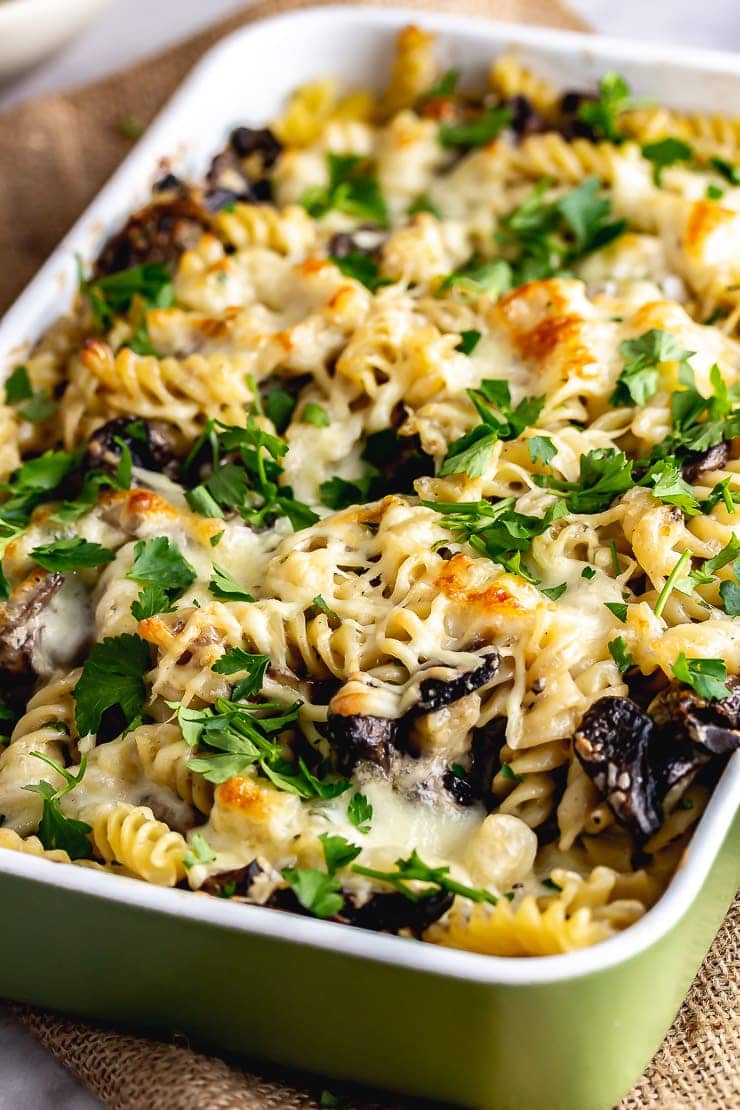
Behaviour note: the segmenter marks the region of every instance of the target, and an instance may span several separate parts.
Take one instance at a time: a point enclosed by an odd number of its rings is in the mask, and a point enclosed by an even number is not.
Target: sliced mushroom
[[[199,889],[205,893],[221,897],[248,897],[252,884],[264,870],[255,858],[245,867],[222,872],[209,876],[203,883]]]
[[[33,650],[39,634],[38,617],[54,595],[62,586],[63,576],[60,572],[46,573],[40,571],[30,575],[12,591],[10,597],[0,610],[0,687],[4,696],[14,702],[26,699],[36,674],[33,665]]]
[[[654,729],[653,721],[630,699],[622,697],[602,697],[588,710],[574,736],[574,749],[589,776],[604,796],[617,817],[643,838],[647,838],[660,828],[662,816],[656,781],[649,764],[649,745]]]
[[[349,774],[357,762],[366,761],[377,765],[387,772],[390,768],[392,752],[398,729],[398,719],[363,715],[345,716],[330,712],[327,720],[326,733],[336,753],[339,769]]]
[[[504,101],[504,105],[508,108],[511,114],[510,126],[517,136],[523,138],[529,135],[544,131],[547,128],[543,119],[526,96],[517,95],[511,97]]]
[[[580,119],[578,115],[583,104],[596,102],[597,98],[594,94],[575,90],[571,90],[563,94],[560,103],[560,109],[561,121],[559,129],[566,139],[585,138],[593,142],[597,137],[591,125]]]
[[[414,714],[433,712],[469,694],[483,686],[494,677],[500,665],[500,654],[493,647],[483,658],[481,664],[473,670],[461,673],[450,679],[434,678],[422,679],[419,685],[419,698],[413,710]]]
[[[696,483],[700,476],[704,473],[722,468],[727,463],[729,456],[729,444],[725,441],[710,447],[707,451],[699,453],[695,452],[690,453],[681,465],[681,472],[684,479],[691,484]]]
[[[172,438],[167,425],[159,422],[150,422],[134,416],[122,416],[103,424],[93,433],[88,444],[87,466],[115,471],[120,461],[121,450],[119,440],[129,448],[134,465],[149,470],[163,473],[169,477],[175,477],[180,469],[173,451]]]
[[[191,194],[178,191],[157,193],[151,202],[134,213],[122,229],[107,242],[96,263],[96,276],[101,277],[145,263],[165,263],[176,262],[182,253],[196,245],[208,224],[207,215]]]
[[[375,894],[359,906],[350,895],[346,896],[344,907],[335,920],[368,930],[396,934],[407,932],[418,937],[450,908],[454,896],[443,889],[414,901],[397,892],[384,894]]]
[[[737,750],[740,745],[740,677],[731,677],[726,682],[731,691],[729,696],[720,700],[707,701],[685,686],[673,684],[654,699],[650,706],[650,713],[657,724],[671,725],[692,742],[708,753],[715,755],[725,755]]]

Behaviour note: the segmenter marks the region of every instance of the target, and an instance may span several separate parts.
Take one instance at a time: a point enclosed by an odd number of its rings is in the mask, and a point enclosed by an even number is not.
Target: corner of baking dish
[[[699,70],[705,80],[703,96],[711,96],[716,81],[735,81],[740,113],[740,56],[723,52],[661,46],[616,38],[409,9],[360,6],[327,6],[274,16],[232,33],[205,54],[129,155],[0,322],[0,379],[4,360],[16,354],[51,323],[50,313],[59,311],[59,298],[75,288],[75,255],[91,259],[107,231],[126,215],[141,192],[147,193],[164,152],[173,154],[181,123],[199,117],[192,110],[193,101],[213,84],[223,96],[224,81],[243,79],[245,50],[264,63],[272,50],[307,53],[308,38],[326,42],[325,55],[362,31],[364,43],[381,59],[387,34],[410,22],[420,22],[456,45],[475,42],[477,50],[516,47],[577,62],[592,72],[623,65],[649,66],[655,75]],[[619,935],[592,947],[562,955],[521,959],[490,956],[434,946],[262,908],[197,897],[185,891],[154,887],[133,879],[33,858],[9,851],[0,852],[0,876],[16,876],[45,886],[247,934],[257,935],[442,976],[488,984],[534,985],[576,978],[621,964],[660,941],[691,908],[730,830],[740,801],[740,758],[737,754],[729,763],[695,831],[684,860],[665,893],[645,916]],[[314,58],[313,77],[334,67],[320,55]],[[309,78],[284,65],[280,72],[290,74],[290,85]]]

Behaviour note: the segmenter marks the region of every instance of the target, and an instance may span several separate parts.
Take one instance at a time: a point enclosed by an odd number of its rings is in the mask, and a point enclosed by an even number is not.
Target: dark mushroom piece
[[[208,226],[207,214],[190,193],[179,191],[158,193],[151,202],[134,213],[122,229],[108,240],[97,261],[95,269],[97,278],[147,263],[172,263],[177,261],[183,252],[194,247]]]
[[[269,128],[254,129],[244,126],[240,126],[233,130],[230,137],[230,144],[240,157],[246,158],[259,153],[264,168],[269,168],[273,166],[282,152],[283,148],[281,143]]]
[[[559,130],[566,139],[571,140],[578,138],[585,138],[592,142],[596,141],[597,137],[592,127],[587,123],[579,118],[579,112],[582,105],[586,103],[594,103],[599,99],[595,94],[574,90],[563,93],[559,104],[561,120]]]
[[[681,474],[686,481],[692,484],[696,483],[702,474],[721,468],[727,463],[730,451],[728,442],[724,441],[711,447],[704,452],[691,452],[681,464]]]
[[[386,718],[368,715],[343,715],[330,712],[327,719],[325,732],[336,754],[339,769],[344,773],[350,773],[357,763],[363,761],[373,763],[387,772],[390,768],[392,752],[398,729],[399,721],[393,718]]]
[[[413,493],[415,479],[425,476],[434,476],[434,459],[422,450],[419,435],[401,436],[392,427],[369,435],[361,457],[368,462],[381,473],[371,481],[371,498],[378,498],[389,493],[407,492]]]
[[[481,664],[473,670],[462,673],[450,680],[432,678],[421,680],[419,688],[419,698],[411,713],[416,715],[435,711],[475,691],[492,679],[500,667],[500,654],[493,647],[483,658]]]
[[[694,744],[710,755],[727,755],[740,747],[740,677],[734,676],[726,680],[731,692],[728,697],[717,700],[705,700],[688,687],[673,684],[654,699],[649,708],[652,717],[656,724],[672,727]]]
[[[144,469],[162,473],[169,477],[177,477],[180,465],[174,454],[171,439],[167,425],[156,422],[150,422],[132,415],[115,418],[96,429],[89,440],[86,463],[87,467],[115,471],[120,461],[121,450],[120,443],[124,443],[130,450],[133,464]]]
[[[584,768],[619,819],[642,838],[647,839],[661,826],[662,814],[656,781],[649,764],[649,745],[654,729],[653,720],[629,699],[622,697],[602,697],[588,710],[574,736],[574,749]]]
[[[517,95],[504,100],[504,106],[508,108],[511,114],[510,127],[518,137],[522,138],[546,130],[546,123],[526,96]]]
[[[349,232],[338,232],[329,241],[327,248],[328,255],[335,258],[343,258],[353,254],[361,254],[371,258],[377,258],[387,237],[387,231],[372,225],[364,225]]]
[[[350,895],[345,897],[345,905],[334,920],[368,930],[396,934],[407,932],[418,937],[451,907],[455,895],[443,890],[439,890],[414,902],[399,892],[372,895],[367,901],[359,906]]]
[[[33,650],[39,633],[38,618],[45,607],[63,584],[63,576],[60,572],[48,573],[40,571],[31,575],[15,588],[6,602],[0,609],[0,690],[5,700],[13,704],[21,704],[27,700],[36,677],[33,661]]]
[[[199,889],[209,895],[221,897],[248,897],[252,885],[257,877],[264,872],[258,861],[254,859],[244,867],[230,870],[209,876],[203,883]]]

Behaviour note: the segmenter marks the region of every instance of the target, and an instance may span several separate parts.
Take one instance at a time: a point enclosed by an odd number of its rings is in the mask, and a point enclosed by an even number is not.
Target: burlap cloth
[[[28,103],[0,118],[0,311],[17,294],[130,148],[132,132],[146,125],[203,51],[227,31],[270,13],[306,6],[305,0],[267,0],[163,54],[88,87]],[[194,1052],[186,1043],[161,1043],[80,1023],[23,1005],[12,1009],[41,1042],[108,1106],[121,1110],[258,1110],[320,1107],[322,1084],[316,1079],[277,1072],[262,1065],[245,1067]],[[728,915],[671,1030],[644,1075],[619,1105],[619,1110],[729,1110],[740,1107],[740,1023],[737,1012],[740,899]],[[555,0],[402,0],[405,6],[440,8],[502,19],[577,28],[584,25]],[[409,1108],[416,1105],[327,1081],[325,1086],[341,1097],[344,1108]]]

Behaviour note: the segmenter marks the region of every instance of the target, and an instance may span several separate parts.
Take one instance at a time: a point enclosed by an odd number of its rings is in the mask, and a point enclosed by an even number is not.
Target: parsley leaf
[[[327,603],[321,595],[316,595],[312,601],[312,606],[319,610],[332,620],[338,623],[341,623],[341,619],[335,611],[329,607]]]
[[[74,775],[43,752],[31,752],[33,756],[41,760],[53,768],[65,781],[65,786],[56,789],[47,781],[43,780],[35,785],[27,785],[23,789],[40,795],[43,800],[42,816],[37,835],[46,850],[65,850],[72,860],[89,858],[92,854],[92,846],[88,835],[91,831],[91,826],[82,821],[66,817],[59,805],[59,800],[72,790],[81,782],[86,770],[86,756],[82,756],[78,773]]]
[[[659,379],[659,365],[672,360],[686,366],[693,352],[685,350],[672,334],[660,329],[651,329],[637,338],[625,340],[620,344],[620,352],[626,360],[617,383],[615,390],[610,399],[611,405],[644,405],[656,392]]]
[[[657,617],[661,616],[670,595],[675,588],[679,588],[680,584],[680,577],[683,570],[690,561],[691,557],[691,552],[687,550],[681,554],[667,578],[665,583],[658,596],[654,610]],[[688,585],[692,585],[689,581]]]
[[[567,590],[567,583],[565,581],[557,586],[548,588],[540,587],[541,593],[554,602],[558,600]]]
[[[698,515],[701,511],[698,501],[690,485],[683,479],[680,468],[672,463],[667,459],[661,459],[650,468],[646,477],[653,485],[652,493],[655,498],[665,503],[677,506],[688,515]]]
[[[318,427],[329,427],[331,422],[329,415],[323,406],[314,402],[308,402],[304,407],[300,417],[300,422]]]
[[[246,672],[246,677],[235,684],[232,693],[232,701],[238,701],[251,696],[259,694],[262,688],[266,671],[270,663],[269,656],[262,654],[251,654],[239,648],[232,648],[223,655],[210,669],[217,674],[230,675]]]
[[[311,913],[320,918],[327,918],[339,913],[344,903],[339,880],[317,869],[297,869],[287,868],[282,871],[282,875],[292,888],[300,904]]]
[[[365,503],[368,499],[372,475],[367,475],[362,478],[351,481],[346,480],[336,476],[321,483],[319,488],[321,503],[334,511],[338,511],[359,503]]]
[[[333,209],[367,220],[387,227],[388,217],[385,201],[376,178],[368,172],[365,161],[361,156],[327,153],[328,182],[327,186],[311,186],[304,193],[300,202],[312,218],[321,218]]]
[[[150,262],[119,271],[89,282],[80,276],[80,290],[87,299],[97,326],[103,329],[111,324],[114,312],[126,312],[135,296],[141,297],[147,306],[163,308],[170,307],[174,302],[174,289],[169,268],[161,262]]]
[[[491,141],[511,122],[512,116],[511,110],[504,105],[486,109],[479,117],[473,120],[452,124],[441,125],[438,131],[438,142],[445,147],[464,147],[473,148],[483,146]]]
[[[624,137],[619,129],[618,122],[620,114],[631,106],[630,89],[624,78],[612,71],[603,76],[600,82],[598,99],[582,103],[577,111],[579,119],[590,126],[596,137],[615,143],[620,143]]]
[[[682,651],[672,666],[673,675],[681,682],[692,687],[699,696],[711,700],[720,700],[730,695],[731,691],[726,684],[727,670],[724,660],[720,659],[688,658]]]
[[[156,537],[151,539],[138,541],[135,546],[133,563],[126,577],[135,581],[156,584],[168,590],[183,591],[196,579],[196,572],[183,556],[178,546],[167,537]]]
[[[33,392],[27,368],[25,365],[18,365],[7,378],[5,384],[5,403],[11,406],[32,398]]]
[[[601,195],[601,181],[594,175],[553,203],[545,201],[544,195],[551,182],[543,178],[525,199],[520,206],[501,219],[496,237],[504,256],[509,262],[513,285],[569,273],[572,266],[580,259],[613,241],[626,230],[626,220],[612,220],[611,206],[608,198]]]
[[[460,340],[455,349],[466,355],[470,355],[475,349],[481,339],[481,335],[480,331],[473,329],[468,329],[460,332]]]
[[[538,484],[566,493],[567,508],[574,513],[595,514],[607,509],[617,497],[633,487],[632,463],[624,453],[611,448],[600,448],[581,455],[579,462],[579,481],[573,482],[556,480],[549,475],[535,474],[534,477]]]
[[[438,207],[434,205],[427,193],[422,193],[411,203],[407,209],[407,215],[412,216],[418,213],[426,212],[429,213],[439,220],[443,218],[442,213]]]
[[[486,556],[512,573],[522,576],[531,582],[537,582],[522,564],[522,554],[529,550],[533,538],[542,534],[561,513],[560,503],[555,503],[542,518],[520,514],[514,510],[515,498],[509,497],[494,504],[486,500],[475,502],[421,502],[424,506],[443,514],[442,523],[460,541],[468,542],[475,552]]]
[[[604,603],[606,608],[622,623],[626,622],[628,607],[626,603],[611,602],[613,603]]]
[[[557,449],[551,439],[545,436],[535,436],[530,438],[526,441],[529,454],[532,462],[540,462],[546,465],[554,458],[557,453]]]
[[[95,567],[112,561],[115,557],[113,552],[97,543],[89,542],[79,537],[70,539],[60,540],[37,547],[30,552],[30,557],[47,571],[71,571],[86,567]]]
[[[391,279],[380,276],[378,264],[374,259],[360,252],[350,252],[342,256],[329,256],[329,260],[346,276],[359,282],[374,293],[381,287],[392,283]]]
[[[523,776],[514,771],[509,763],[505,762],[501,764],[501,774],[503,779],[519,783],[523,783],[525,780]]]
[[[460,75],[460,70],[456,68],[450,68],[425,92],[418,99],[416,104],[420,107],[431,100],[439,98],[452,96],[455,92]]]
[[[216,855],[204,836],[199,833],[194,833],[188,847],[183,854],[183,863],[187,870],[197,865],[205,865],[215,861]]]
[[[591,566],[585,566],[581,573],[581,578],[588,580],[592,580],[596,575],[596,569]]]
[[[740,615],[740,585],[730,580],[726,580],[721,583],[719,590],[725,612],[731,616],[736,616]],[[735,577],[739,576],[736,570]]]
[[[104,712],[115,706],[119,706],[128,727],[139,718],[146,694],[143,676],[149,665],[148,644],[137,635],[122,634],[114,637],[109,637],[94,645],[73,692],[77,728],[81,738],[97,731]]]
[[[440,295],[450,289],[455,289],[468,296],[488,295],[494,297],[509,290],[512,284],[511,268],[508,262],[500,258],[484,262],[477,256],[473,256],[459,268],[446,276],[436,292]]]
[[[283,433],[289,424],[297,402],[292,393],[281,387],[276,387],[269,390],[264,396],[264,410],[267,417],[271,420],[279,434]]]
[[[361,848],[351,843],[341,836],[324,833],[319,836],[323,851],[328,873],[333,876],[339,870],[347,866],[361,854]]]
[[[130,609],[132,614],[137,621],[142,621],[148,619],[157,614],[173,612],[175,608],[167,591],[157,584],[147,584],[140,591],[137,599],[132,602]]]
[[[731,184],[736,186],[740,184],[740,168],[732,163],[719,157],[713,157],[709,159],[711,167],[715,170]]]
[[[634,664],[634,659],[627,647],[626,641],[620,636],[608,643],[608,649],[621,675],[630,667]]]
[[[466,390],[481,419],[481,423],[451,444],[440,469],[440,476],[465,472],[471,477],[478,477],[484,473],[493,447],[498,440],[510,440],[519,436],[524,429],[537,421],[545,402],[544,396],[525,398],[512,409],[509,387],[506,380],[483,380],[479,388]]]
[[[410,900],[416,902],[434,893],[444,891],[465,897],[474,902],[486,902],[494,906],[498,900],[495,895],[486,890],[475,889],[456,882],[449,877],[449,866],[434,868],[425,864],[414,850],[408,859],[395,860],[396,870],[386,872],[356,865],[351,868],[355,873],[387,883]],[[413,881],[431,884],[434,889],[420,892],[407,885]]]
[[[641,148],[643,156],[653,163],[653,179],[656,185],[661,185],[662,170],[676,163],[690,161],[694,156],[693,148],[683,140],[673,137],[667,137],[655,142],[643,144]]]
[[[212,577],[209,583],[209,591],[217,598],[229,601],[242,601],[250,603],[255,601],[254,597],[243,589],[225,569],[214,563]]]
[[[347,816],[350,822],[360,833],[365,834],[369,833],[371,826],[371,822],[373,815],[373,807],[364,794],[358,792],[353,795],[348,804],[347,811]]]

